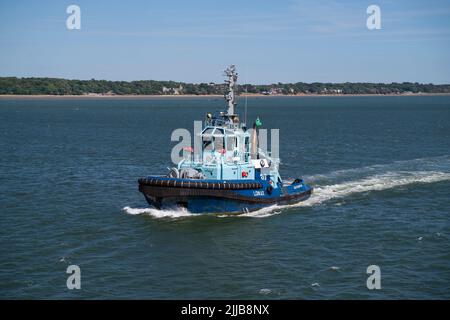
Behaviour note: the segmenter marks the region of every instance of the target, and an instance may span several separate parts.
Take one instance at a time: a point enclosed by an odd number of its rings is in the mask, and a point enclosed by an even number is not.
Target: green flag
[[[256,126],[259,127],[263,124],[262,123],[260,119],[259,118],[258,116],[255,122]]]

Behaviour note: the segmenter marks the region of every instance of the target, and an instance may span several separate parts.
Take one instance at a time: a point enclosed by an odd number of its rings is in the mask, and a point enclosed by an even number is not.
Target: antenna
[[[246,89],[245,104],[244,119],[244,123],[247,124],[247,97],[248,99],[247,94],[247,89]]]
[[[247,124],[247,115],[248,97],[248,66],[246,66],[245,85],[245,93],[246,91],[245,100],[244,123]]]
[[[246,65],[245,68],[245,107],[244,120],[245,125],[247,125],[247,114],[248,96],[248,65]]]
[[[228,86],[228,91],[224,96],[226,100],[228,103],[228,115],[233,115],[234,113],[234,108],[236,104],[235,99],[236,82],[237,82],[238,75],[235,68],[235,65],[231,65],[224,71],[224,75],[228,77],[228,78],[225,82]]]

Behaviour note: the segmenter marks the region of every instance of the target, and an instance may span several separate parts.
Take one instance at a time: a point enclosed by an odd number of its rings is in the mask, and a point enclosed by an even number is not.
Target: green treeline
[[[223,94],[225,89],[223,84],[207,83],[196,84],[170,81],[160,81],[148,80],[125,82],[127,81],[85,80],[70,80],[54,78],[30,78],[0,77],[0,94],[35,95],[78,95],[95,94],[118,95],[142,95],[187,94],[201,95],[216,94]],[[239,85],[237,91],[258,94],[378,94],[436,93],[450,93],[450,85],[440,85],[413,83],[409,82],[397,83],[310,83],[297,82],[299,83],[281,83],[265,85],[255,85],[249,84]]]

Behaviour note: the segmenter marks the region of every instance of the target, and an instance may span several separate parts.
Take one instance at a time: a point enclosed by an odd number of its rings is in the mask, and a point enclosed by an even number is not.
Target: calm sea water
[[[241,217],[219,216],[194,216],[184,212],[150,210],[137,188],[137,177],[165,173],[170,163],[170,152],[175,143],[170,141],[170,134],[175,127],[193,129],[193,120],[202,120],[206,112],[218,110],[224,105],[222,99],[50,100],[0,100],[0,298],[66,299],[81,298],[271,299],[345,299],[450,298],[450,96],[430,97],[355,97],[253,98],[248,100],[248,119],[260,116],[265,128],[280,128],[282,174],[284,178],[302,176],[315,187],[315,194],[305,203],[287,207],[274,207]],[[66,268],[73,263],[81,268],[81,290],[68,290]],[[368,290],[366,268],[377,264],[381,270],[381,290]]]

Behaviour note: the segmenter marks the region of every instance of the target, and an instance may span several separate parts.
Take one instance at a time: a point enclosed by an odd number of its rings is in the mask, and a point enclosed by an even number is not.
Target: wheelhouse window
[[[203,151],[211,151],[213,148],[213,140],[212,135],[213,129],[208,129],[204,131],[202,137],[202,146]]]
[[[233,137],[228,136],[227,139],[227,151],[233,151],[235,148],[237,144],[236,141],[236,137],[232,136]]]
[[[216,152],[223,150],[225,146],[224,138],[222,129],[216,129],[214,133],[214,148]]]

